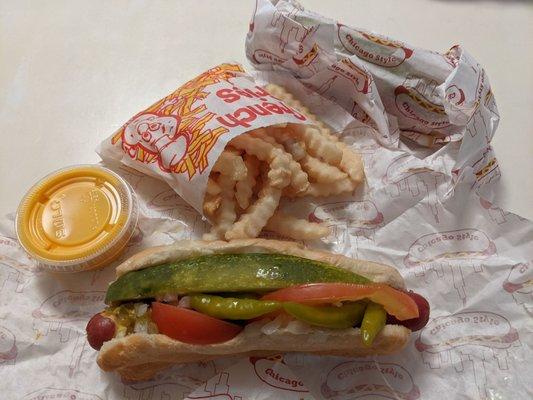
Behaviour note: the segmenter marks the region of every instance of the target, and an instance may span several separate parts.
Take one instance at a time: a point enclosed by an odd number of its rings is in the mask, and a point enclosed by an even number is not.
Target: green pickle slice
[[[265,314],[278,310],[283,306],[279,301],[266,301],[253,299],[237,298],[230,297],[230,298],[211,295],[200,294],[202,295],[192,295],[190,298],[190,304],[192,308],[202,313],[219,319],[238,320],[246,320],[256,318]]]
[[[161,297],[165,295],[182,295],[198,293],[243,292],[265,292],[302,284],[335,282],[336,283],[369,283],[369,279],[343,269],[324,263],[288,255],[252,253],[248,254],[223,254],[204,256],[161,265],[127,273],[111,284],[107,291],[105,303],[110,304],[133,300]]]
[[[363,317],[365,311],[366,303],[362,301],[361,302],[345,303],[341,307],[331,306],[307,306],[302,304],[289,302],[282,305],[286,312],[295,318],[311,325],[336,329],[343,329],[352,327],[360,323]]]

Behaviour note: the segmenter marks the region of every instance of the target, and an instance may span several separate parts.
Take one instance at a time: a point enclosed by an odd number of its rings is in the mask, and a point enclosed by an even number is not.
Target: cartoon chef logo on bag
[[[472,364],[474,381],[480,398],[491,398],[487,392],[486,364],[491,364],[501,370],[507,370],[511,348],[521,346],[518,333],[506,318],[498,314],[484,311],[476,311],[474,312],[464,312],[435,318],[428,323],[421,332],[415,343],[416,349],[421,352],[424,363],[431,369],[439,369],[446,366],[453,366],[458,373],[463,373]]]
[[[481,272],[483,268],[483,261],[496,255],[496,247],[493,241],[483,232],[477,229],[463,229],[451,231],[445,231],[425,235],[417,239],[409,248],[408,253],[404,259],[405,266],[414,270],[416,276],[425,276],[428,271],[434,271],[439,279],[451,278],[454,287],[464,304],[467,298],[466,287],[463,270],[467,269],[467,272]],[[445,274],[445,269],[450,271]]]
[[[420,398],[420,391],[418,387],[414,382],[412,376],[409,371],[399,364],[389,363],[380,363],[372,361],[349,361],[337,365],[328,372],[326,379],[321,388],[321,394],[326,399],[352,399],[367,398],[415,400]]]
[[[120,143],[123,151],[133,160],[146,164],[157,163],[160,170],[166,173],[184,174],[190,180],[196,175],[205,172],[210,164],[208,157],[220,137],[234,128],[238,128],[237,134],[252,129],[254,125],[262,126],[267,125],[281,115],[285,117],[285,122],[300,122],[308,120],[305,116],[269,94],[266,90],[254,85],[253,80],[246,76],[241,66],[236,64],[224,64],[207,71],[185,84],[169,95],[134,117],[121,128],[111,139],[113,145]]]
[[[127,151],[131,158],[136,158],[139,148],[141,148],[148,153],[157,154],[160,165],[162,169],[168,172],[178,164],[185,156],[191,140],[190,134],[186,131],[177,132],[180,121],[179,117],[169,116],[162,116],[148,113],[139,116],[128,124],[124,129],[122,137],[122,141],[123,148]]]
[[[310,120],[295,108],[291,107],[259,85],[239,64],[222,64],[208,70],[182,85],[172,93],[134,116],[112,136],[101,143],[97,151],[104,161],[113,164],[120,163],[156,178],[163,179],[188,203],[202,214],[205,191],[211,169],[229,141],[237,136],[252,130],[274,125],[291,123],[300,124],[310,124]]]
[[[342,24],[338,24],[337,30],[339,40],[345,50],[368,62],[385,67],[396,67],[400,65],[413,54],[413,50],[409,48],[404,44],[394,40],[379,36],[366,32],[350,28]]]
[[[206,128],[206,124],[214,118],[216,114],[208,110],[202,102],[208,95],[206,88],[220,82],[235,77],[237,72],[243,72],[242,68],[237,65],[224,64],[209,70],[183,85],[171,94],[137,115],[123,126],[112,138],[112,144],[121,143],[122,148],[130,158],[145,163],[158,163],[160,169],[165,172],[186,173],[190,179],[198,172],[204,171],[208,167],[207,155],[221,135],[227,132],[226,128],[220,126],[213,129]]]

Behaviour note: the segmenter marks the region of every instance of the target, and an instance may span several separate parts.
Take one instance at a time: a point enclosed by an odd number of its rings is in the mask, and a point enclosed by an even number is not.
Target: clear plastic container
[[[124,179],[109,169],[96,165],[77,165],[64,168],[49,174],[38,182],[25,194],[18,208],[15,224],[18,240],[29,255],[38,261],[42,267],[52,272],[79,272],[103,267],[118,257],[133,234],[137,224],[138,214],[138,204],[134,191]]]

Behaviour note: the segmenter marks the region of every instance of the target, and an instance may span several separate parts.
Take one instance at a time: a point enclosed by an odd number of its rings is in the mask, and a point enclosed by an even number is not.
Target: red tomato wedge
[[[283,302],[293,302],[309,304],[318,304],[333,303],[341,301],[356,301],[364,299],[368,299],[383,306],[387,313],[394,316],[401,321],[416,318],[420,315],[416,303],[408,294],[384,284],[356,284],[334,283],[317,283],[315,284],[307,284],[281,289],[263,296],[261,300],[275,300]]]
[[[158,328],[159,332],[171,338],[185,343],[202,345],[225,342],[235,337],[242,329],[240,326],[202,314],[193,310],[183,308],[158,302],[152,302],[152,319]]]

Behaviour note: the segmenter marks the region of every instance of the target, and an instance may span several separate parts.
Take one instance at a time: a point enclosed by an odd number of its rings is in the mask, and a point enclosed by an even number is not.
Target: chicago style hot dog
[[[117,280],[110,285],[106,297],[107,309],[91,318],[87,326],[87,338],[92,347],[100,351],[96,362],[106,371],[115,370],[128,380],[148,379],[158,371],[176,363],[207,360],[228,355],[263,355],[287,351],[350,356],[363,356],[371,354],[387,354],[399,351],[406,345],[411,330],[421,329],[429,319],[429,305],[422,296],[406,291],[403,279],[395,269],[384,265],[305,248],[294,243],[261,239],[226,241],[183,241],[172,245],[148,249],[130,258],[117,268]]]

